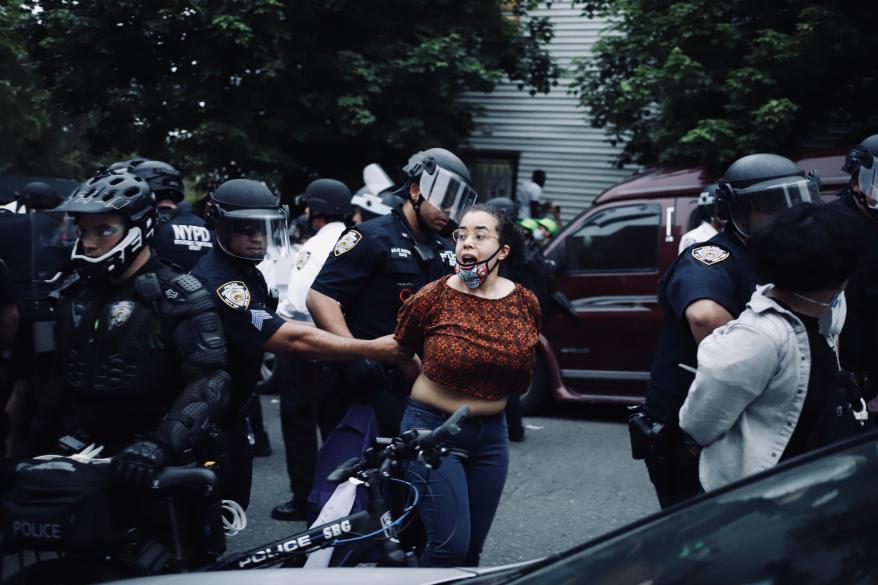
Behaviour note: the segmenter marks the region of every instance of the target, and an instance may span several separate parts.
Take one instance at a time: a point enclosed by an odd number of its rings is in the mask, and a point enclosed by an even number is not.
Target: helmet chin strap
[[[423,201],[423,197],[419,192],[418,197],[415,201],[411,202],[415,213],[417,222],[421,229],[425,231],[426,234],[432,233],[433,230],[428,226],[426,222],[423,218],[420,212],[421,205]]]

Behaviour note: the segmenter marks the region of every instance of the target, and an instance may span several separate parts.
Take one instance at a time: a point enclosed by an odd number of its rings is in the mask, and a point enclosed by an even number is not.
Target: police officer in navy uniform
[[[229,378],[225,370],[225,351],[221,325],[208,293],[195,278],[178,272],[161,263],[149,245],[155,229],[155,200],[146,181],[122,170],[102,173],[84,183],[55,210],[74,216],[79,233],[70,258],[78,277],[59,292],[57,332],[60,385],[39,394],[31,431],[33,452],[55,451],[54,440],[65,433],[72,434],[66,445],[91,442],[104,446],[103,456],[113,456],[112,470],[124,480],[145,486],[165,464],[189,460],[192,450],[202,445],[211,424],[222,417],[227,403]]]
[[[201,257],[213,247],[212,237],[203,219],[180,206],[184,198],[182,173],[169,164],[161,161],[136,159],[129,162],[130,172],[146,180],[156,197],[158,217],[155,240],[153,245],[160,258],[175,265],[184,271],[189,272]]]
[[[433,148],[414,154],[403,169],[406,179],[400,191],[407,197],[401,208],[388,215],[364,222],[343,233],[313,284],[307,298],[307,305],[316,326],[339,335],[366,339],[392,333],[395,329],[397,312],[405,300],[428,283],[450,273],[455,265],[454,248],[446,238],[455,228],[462,214],[476,199],[468,168],[455,154],[443,148]],[[396,368],[382,368],[372,363],[360,361],[347,365],[344,385],[355,395],[368,397],[375,409],[381,432],[396,434],[411,384],[409,376]]]
[[[851,174],[849,185],[832,204],[839,205],[849,212],[851,219],[850,227],[861,231],[865,245],[860,264],[851,277],[845,290],[848,315],[841,334],[839,351],[842,367],[855,374],[862,395],[868,401],[874,400],[878,393],[878,360],[875,353],[878,346],[878,133],[867,138],[848,152],[842,170]],[[873,402],[870,409],[874,411],[878,405]]]
[[[228,348],[228,369],[233,380],[228,419],[224,425],[236,488],[241,495],[237,501],[243,506],[248,505],[252,472],[252,457],[245,418],[248,405],[254,395],[264,352],[282,353],[293,352],[325,360],[347,360],[364,357],[387,362],[406,361],[410,358],[390,336],[370,341],[342,338],[310,326],[286,321],[275,313],[277,299],[270,295],[264,279],[255,266],[262,261],[280,259],[289,253],[289,238],[286,210],[277,197],[264,183],[245,179],[233,179],[221,184],[211,195],[207,209],[207,219],[216,236],[216,245],[191,270],[210,293],[222,321]]]
[[[660,504],[664,508],[698,494],[701,490],[698,475],[698,447],[678,427],[678,414],[694,376],[698,343],[716,328],[734,319],[743,311],[758,282],[747,251],[747,241],[753,232],[766,224],[771,215],[783,208],[803,202],[821,203],[818,180],[814,176],[805,174],[793,161],[774,154],[756,154],[741,158],[730,166],[718,184],[718,217],[729,220],[725,229],[707,242],[694,245],[673,262],[659,284],[659,301],[664,313],[658,347],[652,366],[643,411],[631,417],[647,423],[637,426],[632,419],[632,448],[640,440],[649,444],[645,449],[639,449],[644,458]],[[649,437],[637,435],[645,430]]]

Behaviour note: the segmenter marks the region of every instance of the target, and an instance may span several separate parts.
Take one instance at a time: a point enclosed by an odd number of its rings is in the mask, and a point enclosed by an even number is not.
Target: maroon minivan
[[[633,404],[643,399],[660,328],[661,311],[657,298],[657,286],[661,276],[676,256],[680,237],[698,224],[697,198],[703,187],[716,179],[698,167],[676,170],[661,169],[645,171],[608,189],[596,198],[592,206],[568,224],[546,248],[545,253],[559,268],[552,289],[567,299],[570,312],[553,312],[544,322],[531,387],[522,397],[522,409],[525,414],[533,413],[549,400]],[[841,172],[843,156],[825,156],[797,160],[803,170],[816,170],[821,179],[824,196],[833,196],[847,184],[849,176]]]

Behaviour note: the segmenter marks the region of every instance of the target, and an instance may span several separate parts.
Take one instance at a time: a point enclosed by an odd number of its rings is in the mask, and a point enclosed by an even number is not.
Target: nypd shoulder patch
[[[349,230],[340,237],[336,244],[333,252],[335,256],[339,256],[351,250],[362,240],[363,236],[356,230]]]
[[[245,310],[249,307],[251,298],[250,292],[245,283],[241,281],[229,281],[219,286],[216,291],[219,297],[225,304],[234,309]]]
[[[715,245],[706,245],[693,248],[691,252],[692,257],[703,264],[709,266],[722,262],[729,258],[730,252],[725,249]]]

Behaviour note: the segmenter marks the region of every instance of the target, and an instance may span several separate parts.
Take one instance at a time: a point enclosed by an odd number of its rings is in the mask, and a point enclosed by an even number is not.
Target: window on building
[[[652,270],[658,267],[659,234],[661,222],[661,206],[656,204],[637,204],[609,208],[595,214],[575,233],[568,237],[566,244],[567,270],[582,271]]]
[[[501,153],[472,152],[466,154],[464,158],[471,172],[474,187],[479,196],[478,200],[483,202],[495,197],[507,197],[515,199],[515,181],[517,173],[518,159],[518,153]]]

